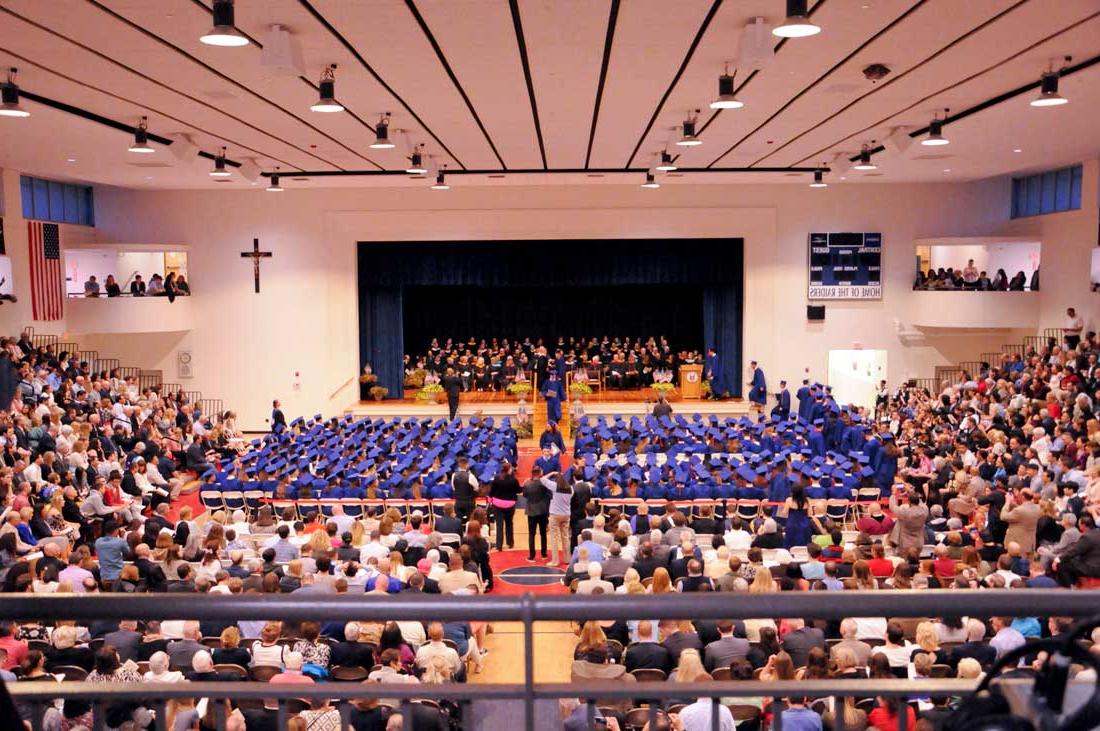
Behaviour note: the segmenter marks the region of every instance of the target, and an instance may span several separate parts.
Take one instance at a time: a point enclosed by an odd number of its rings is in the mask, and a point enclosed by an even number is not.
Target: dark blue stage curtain
[[[361,367],[369,363],[378,377],[378,384],[388,389],[391,398],[401,398],[403,394],[404,373],[402,360],[404,348],[403,333],[403,292],[401,287],[375,287],[371,288],[359,286],[360,352]],[[363,392],[360,397],[366,398],[367,394]],[[362,254],[360,254],[360,266],[362,266]]]
[[[552,308],[558,294],[553,288],[623,288],[623,305],[617,313],[617,324],[608,334],[661,334],[639,332],[639,327],[648,323],[633,322],[629,286],[693,287],[702,292],[704,343],[717,347],[731,388],[740,395],[743,268],[743,239],[683,239],[407,242],[359,242],[358,270],[361,365],[370,362],[393,397],[401,394],[405,287],[451,288],[451,294],[476,288],[486,289],[529,290],[532,302],[546,302]],[[439,331],[440,337],[466,337],[476,332],[488,338],[483,319],[467,334]],[[532,337],[544,331],[538,307],[532,306]],[[573,329],[556,335],[588,335]],[[679,347],[697,347],[684,342]]]
[[[741,315],[744,289],[740,286],[715,286],[705,288],[703,292],[703,325],[705,348],[714,348],[723,365],[725,386],[733,397],[741,397],[745,379],[741,370],[742,354],[742,332]]]

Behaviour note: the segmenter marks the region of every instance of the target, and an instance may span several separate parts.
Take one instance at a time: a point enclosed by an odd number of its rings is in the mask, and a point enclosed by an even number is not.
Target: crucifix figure
[[[242,258],[250,258],[253,260],[254,274],[254,281],[255,293],[260,293],[260,260],[263,258],[268,258],[272,257],[272,252],[268,251],[259,251],[258,237],[254,241],[253,250],[240,253]]]

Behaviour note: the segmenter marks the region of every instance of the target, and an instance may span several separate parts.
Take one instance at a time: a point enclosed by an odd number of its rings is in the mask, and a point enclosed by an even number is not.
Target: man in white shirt
[[[1066,345],[1068,349],[1075,350],[1079,344],[1081,335],[1084,325],[1083,319],[1076,313],[1075,308],[1070,307],[1066,311],[1066,318],[1063,326]]]
[[[713,714],[717,711],[720,731],[734,731],[735,726],[732,714],[728,708],[720,703],[715,704],[711,698],[703,697],[682,708],[679,713],[679,728],[685,731],[710,731],[713,727]],[[709,676],[704,674],[699,678],[700,682],[710,680]]]
[[[905,640],[903,627],[896,622],[889,622],[885,634],[885,644],[872,648],[872,655],[880,654],[886,656],[891,667],[895,668],[908,666],[914,645]]]
[[[362,546],[360,550],[360,563],[366,565],[372,557],[376,560],[389,556],[390,550],[380,542],[380,533],[377,529],[371,532],[369,542]]]
[[[962,275],[965,286],[969,289],[975,289],[979,278],[979,271],[975,266],[973,259],[969,259],[967,265],[962,271]]]
[[[724,534],[724,540],[727,547],[731,550],[748,550],[751,546],[753,535],[744,529],[740,518],[735,517],[731,519],[731,529]]]
[[[444,643],[444,630],[442,624],[438,622],[432,622],[428,629],[428,642],[420,646],[416,653],[415,663],[421,669],[427,669],[435,658],[442,657],[453,675],[457,675],[462,668],[462,662],[456,650]]]
[[[590,561],[587,566],[588,579],[578,581],[576,593],[580,595],[593,594],[597,588],[602,589],[602,593],[607,594],[614,594],[614,586],[609,582],[602,579],[602,565],[596,561]]]

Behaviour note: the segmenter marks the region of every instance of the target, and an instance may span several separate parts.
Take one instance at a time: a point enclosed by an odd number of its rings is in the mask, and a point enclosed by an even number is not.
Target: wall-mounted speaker
[[[825,321],[825,306],[821,305],[807,305],[807,321]]]
[[[181,350],[177,352],[177,377],[180,379],[189,379],[193,377],[192,355],[190,351]]]

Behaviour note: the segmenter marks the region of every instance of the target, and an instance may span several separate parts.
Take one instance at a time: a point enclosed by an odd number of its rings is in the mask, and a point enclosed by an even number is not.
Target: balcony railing
[[[34,730],[41,728],[41,709],[55,699],[77,698],[93,702],[99,729],[107,703],[139,700],[155,709],[157,731],[166,731],[166,702],[173,697],[277,701],[279,728],[285,728],[293,699],[335,699],[346,729],[352,699],[399,699],[402,708],[414,699],[464,701],[464,721],[470,722],[469,702],[508,701],[523,705],[523,729],[548,728],[543,718],[536,724],[536,701],[563,698],[582,698],[587,706],[591,728],[597,699],[633,699],[710,698],[716,704],[723,698],[768,696],[775,699],[773,729],[781,731],[780,701],[783,697],[835,698],[842,709],[844,697],[873,695],[906,699],[933,696],[967,696],[975,691],[976,681],[949,679],[923,680],[824,680],[789,682],[625,683],[535,684],[533,626],[538,621],[655,619],[728,619],[809,617],[832,620],[849,617],[1024,616],[1092,617],[1100,607],[1100,591],[1054,590],[1014,591],[945,590],[750,594],[678,594],[655,596],[517,596],[445,597],[434,595],[399,595],[379,598],[361,595],[62,595],[0,595],[0,616],[14,620],[115,620],[139,618],[212,620],[373,621],[403,620],[424,621],[521,621],[524,638],[522,683],[500,685],[462,684],[422,685],[331,682],[312,685],[273,685],[251,682],[111,685],[76,682],[21,682],[7,688],[15,701],[32,706]],[[218,728],[225,728],[224,703],[214,704]],[[652,728],[663,711],[652,703],[647,711]],[[406,729],[412,729],[412,714],[402,714]],[[843,731],[843,714],[837,714],[835,731]],[[900,731],[906,731],[906,713],[899,714]],[[718,729],[718,713],[712,713],[713,728]]]

